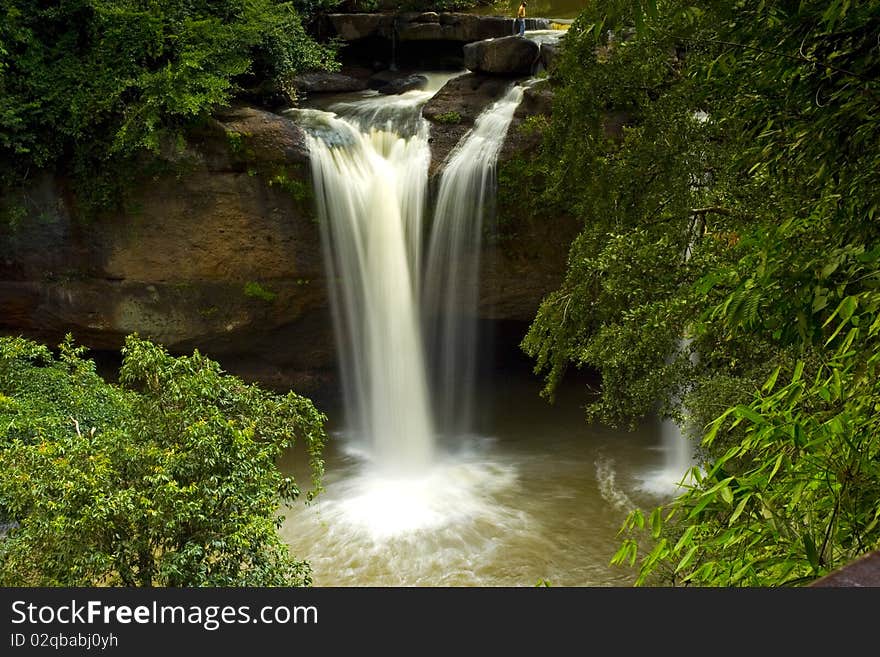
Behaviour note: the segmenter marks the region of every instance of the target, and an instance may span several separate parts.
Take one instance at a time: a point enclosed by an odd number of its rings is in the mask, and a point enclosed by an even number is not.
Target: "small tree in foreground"
[[[171,357],[163,348],[132,335],[126,340],[118,385],[105,382],[68,335],[57,358],[45,347],[20,338],[0,338],[0,513],[11,527],[0,541],[0,586],[290,586],[311,584],[309,565],[292,557],[277,532],[283,518],[278,514],[279,503],[293,501],[300,493],[294,480],[279,473],[275,459],[298,439],[304,443],[310,458],[314,491],[318,490],[323,469],[324,417],[308,400],[295,394],[275,395],[223,373],[218,364],[195,351],[191,357]]]

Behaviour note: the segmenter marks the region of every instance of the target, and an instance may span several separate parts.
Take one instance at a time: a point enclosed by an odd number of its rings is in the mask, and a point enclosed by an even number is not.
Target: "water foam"
[[[516,534],[534,536],[538,522],[525,511],[511,507],[506,500],[513,499],[520,484],[516,465],[487,459],[481,447],[475,446],[459,454],[438,457],[430,467],[416,476],[390,476],[385,470],[377,470],[364,451],[357,447],[348,450],[349,464],[310,506],[292,508],[282,531],[291,546],[308,546],[308,557],[320,586],[325,578],[336,585],[358,585],[365,581],[381,581],[385,585],[473,585],[489,579],[488,572],[495,568],[506,540]]]

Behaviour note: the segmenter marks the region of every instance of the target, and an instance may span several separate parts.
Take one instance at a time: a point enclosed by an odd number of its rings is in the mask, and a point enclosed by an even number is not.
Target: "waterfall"
[[[369,440],[373,463],[394,472],[418,471],[431,463],[434,432],[428,398],[415,279],[429,155],[426,124],[408,137],[387,129],[362,129],[357,122],[313,110],[309,116],[313,129],[308,136],[318,215],[321,227],[338,351],[340,358],[347,419],[354,431]],[[417,111],[415,103],[408,110]]]
[[[459,435],[471,429],[477,358],[477,310],[481,239],[484,216],[494,200],[496,161],[514,113],[523,96],[524,87],[516,84],[499,100],[480,115],[473,128],[449,155],[440,184],[428,250],[423,305],[428,353],[432,355],[432,389],[442,430]]]
[[[684,492],[683,486],[692,483],[691,471],[695,466],[695,445],[692,435],[692,427],[686,425],[682,427],[672,418],[662,418],[659,427],[661,442],[660,448],[663,454],[663,463],[659,468],[648,471],[642,479],[641,489],[657,495],[676,495]],[[678,342],[674,353],[670,360],[689,349],[691,342],[691,338],[682,338]],[[675,398],[672,405],[679,406],[680,398]],[[692,352],[689,357],[693,363],[697,355]]]
[[[663,467],[650,473],[642,482],[643,490],[662,495],[671,494],[675,495],[684,492],[682,486],[693,482],[691,471],[696,466],[695,459],[696,452],[692,426],[682,426],[670,418],[663,418],[660,424],[661,446],[664,456]],[[683,262],[687,263],[690,259],[696,237],[695,232],[696,226],[693,222],[688,230],[688,240],[683,256]],[[690,349],[692,338],[682,337],[677,341],[674,353],[669,357],[668,362]],[[687,355],[692,365],[697,363],[698,355],[694,350]],[[672,406],[681,406],[681,394],[672,399]]]
[[[405,475],[424,471],[434,460],[437,416],[445,427],[452,413],[459,419],[469,418],[469,395],[473,394],[476,295],[479,261],[479,242],[485,205],[491,194],[495,161],[523,88],[515,87],[503,99],[485,111],[453,152],[443,175],[427,253],[426,277],[422,277],[428,165],[430,161],[429,124],[421,116],[421,107],[434,91],[408,92],[392,98],[370,97],[329,106],[330,111],[298,110],[291,112],[306,129],[343,385],[346,419],[352,433],[366,439],[370,462],[387,474]],[[440,405],[430,404],[425,348],[440,348]],[[431,308],[433,321],[426,321],[425,310]],[[426,341],[422,331],[429,326],[431,338]]]

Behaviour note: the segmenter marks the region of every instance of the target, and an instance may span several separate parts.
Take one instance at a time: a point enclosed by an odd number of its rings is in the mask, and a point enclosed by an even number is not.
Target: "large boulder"
[[[209,123],[191,132],[186,157],[198,160],[204,153],[224,154],[229,160],[205,162],[207,169],[236,168],[243,171],[246,166],[258,166],[263,169],[295,165],[301,168],[309,163],[309,153],[304,131],[291,120],[278,114],[249,106],[235,106],[217,110]]]
[[[516,36],[507,36],[502,38],[485,40],[464,45],[464,66],[471,71],[501,75],[527,75],[533,72],[539,57],[540,48],[538,44],[529,39]]]

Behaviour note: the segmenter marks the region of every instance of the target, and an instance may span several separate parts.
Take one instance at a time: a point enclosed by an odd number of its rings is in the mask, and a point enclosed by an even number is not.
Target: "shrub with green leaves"
[[[433,120],[438,123],[444,124],[448,124],[453,125],[461,123],[462,119],[461,114],[454,111],[442,113],[436,115]]]
[[[703,585],[794,585],[807,583],[880,546],[880,396],[880,294],[868,293],[843,300],[836,314],[838,330],[828,343],[837,347],[811,379],[805,378],[803,361],[798,363],[790,380],[780,384],[778,367],[748,404],[731,407],[712,422],[702,442],[716,454],[705,473],[695,471],[697,482],[665,508],[654,508],[649,521],[653,543],[640,562],[638,584],[653,581]],[[639,551],[638,531],[627,537],[612,562],[634,565]],[[626,519],[625,532],[645,528],[645,517],[637,509]],[[716,447],[720,437],[740,427],[741,438],[719,451]],[[864,312],[853,313],[858,305]]]
[[[551,208],[583,218],[584,228],[571,247],[565,281],[544,302],[522,345],[546,377],[548,397],[568,367],[586,367],[602,373],[601,396],[586,407],[589,419],[630,426],[658,410],[705,428],[703,474],[693,490],[647,516],[639,510],[629,518],[627,538],[614,562],[640,565],[640,582],[767,586],[803,583],[880,545],[877,523],[878,395],[876,366],[880,272],[880,119],[875,106],[880,93],[879,6],[876,2],[767,3],[760,0],[694,3],[683,0],[613,0],[590,5],[568,31],[552,78],[556,91],[545,147],[521,186],[536,212]]]
[[[0,338],[0,514],[11,527],[0,541],[0,584],[7,586],[280,586],[307,585],[311,582],[309,564],[293,557],[277,532],[281,522],[279,506],[300,496],[295,480],[281,475],[275,463],[282,451],[301,441],[311,463],[314,492],[320,489],[325,418],[303,396],[272,394],[224,373],[217,364],[199,353],[175,359],[159,346],[132,335],[126,340],[118,385],[105,382],[68,336],[56,358],[47,348],[20,338]]]
[[[61,160],[85,187],[95,187],[95,176],[112,179],[124,173],[113,169],[131,166],[130,158],[145,151],[157,151],[164,140],[170,144],[181,127],[231,100],[241,88],[257,79],[272,81],[277,88],[290,90],[291,77],[301,70],[333,68],[334,49],[315,42],[305,31],[292,3],[273,0],[159,0],[72,0],[59,3],[40,3],[29,0],[0,0],[0,183],[20,182],[41,168],[54,166]],[[96,205],[110,202],[112,190],[92,190]]]

